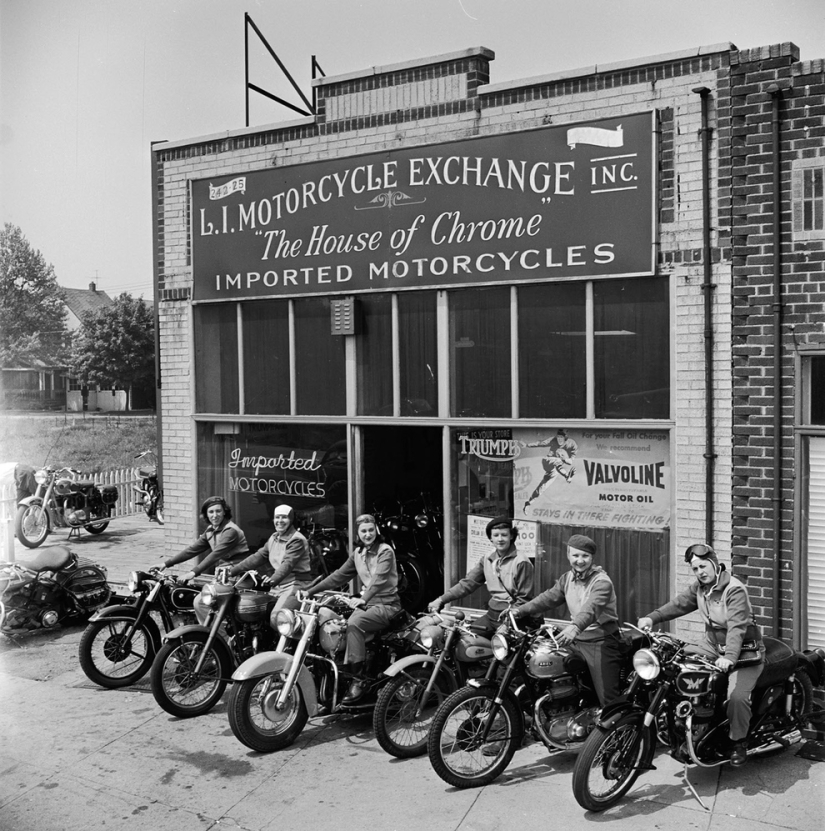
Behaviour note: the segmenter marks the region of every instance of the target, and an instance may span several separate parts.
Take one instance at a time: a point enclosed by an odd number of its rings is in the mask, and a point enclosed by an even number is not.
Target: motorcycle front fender
[[[393,663],[383,671],[383,675],[392,678],[403,672],[408,668],[412,666],[431,664],[435,664],[437,659],[433,656],[424,654],[422,655],[412,655],[406,656],[398,660]]]
[[[616,700],[605,706],[596,720],[598,726],[605,729],[610,729],[619,719],[628,714],[637,714],[640,718],[644,718],[646,710],[631,701],[625,700]]]
[[[199,624],[185,624],[169,631],[163,636],[163,640],[167,641],[181,637],[184,635],[194,632],[200,632],[208,635],[211,630],[206,626]],[[225,646],[225,642],[219,633],[215,640],[220,640]]]
[[[136,620],[139,614],[139,607],[128,605],[114,605],[105,607],[97,612],[90,618],[89,623],[101,620],[120,621],[132,621]],[[154,619],[147,612],[142,622],[152,639],[155,651],[159,649],[162,643],[162,639],[160,631]]]
[[[235,671],[232,676],[232,682],[240,682],[263,676],[275,674],[287,674],[292,664],[294,656],[281,652],[263,652],[252,656],[242,663]],[[318,710],[317,696],[314,679],[306,666],[301,666],[296,681],[300,688],[310,717],[316,714]]]
[[[43,506],[43,499],[41,496],[33,495],[24,498],[19,501],[18,506],[27,506],[34,505]]]

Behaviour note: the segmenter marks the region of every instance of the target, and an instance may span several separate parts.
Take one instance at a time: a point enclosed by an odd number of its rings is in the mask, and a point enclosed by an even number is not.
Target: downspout
[[[775,638],[781,638],[780,606],[781,602],[780,585],[781,549],[782,474],[783,461],[782,444],[782,377],[781,373],[782,355],[781,328],[782,321],[781,270],[781,184],[780,153],[780,107],[782,91],[775,83],[767,88],[772,100],[772,156],[773,218],[772,227],[773,263],[773,481],[773,533],[774,555],[772,579],[773,598],[772,611],[772,633]]]
[[[711,245],[710,176],[709,164],[710,148],[710,132],[708,110],[710,89],[706,87],[698,87],[691,90],[701,96],[701,125],[700,130],[702,170],[703,261],[704,279],[701,288],[704,295],[704,352],[705,374],[705,428],[706,442],[704,455],[706,476],[705,495],[705,518],[706,542],[712,546],[714,539],[714,508],[715,496],[714,479],[716,454],[714,450],[715,440],[713,415],[714,409],[714,382],[713,363],[714,335],[712,316],[712,290],[716,287],[712,280]]]
[[[155,410],[156,418],[157,474],[159,486],[163,490],[163,464],[162,405],[161,348],[159,318],[160,292],[160,269],[159,265],[160,243],[160,186],[159,179],[160,165],[154,145],[164,142],[154,140],[151,144],[151,189],[153,284],[154,302],[153,306],[155,353],[155,389],[156,395]]]

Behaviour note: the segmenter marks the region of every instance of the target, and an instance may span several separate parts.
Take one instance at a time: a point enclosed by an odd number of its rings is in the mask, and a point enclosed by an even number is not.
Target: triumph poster
[[[672,489],[671,472],[669,461],[669,432],[660,430],[638,429],[581,429],[554,428],[513,430],[514,445],[518,447],[518,455],[513,459],[515,518],[557,524],[657,530],[669,527]]]

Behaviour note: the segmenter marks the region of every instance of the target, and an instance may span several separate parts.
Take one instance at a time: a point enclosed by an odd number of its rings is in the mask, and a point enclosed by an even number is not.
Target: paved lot
[[[487,788],[464,791],[453,790],[435,775],[426,757],[401,762],[386,755],[373,738],[370,718],[313,718],[293,748],[267,756],[248,751],[230,732],[223,702],[208,715],[192,720],[176,720],[157,707],[146,681],[121,691],[101,690],[90,683],[76,663],[81,626],[14,639],[0,639],[0,830],[5,831],[216,831],[230,828],[245,831],[363,830],[386,831],[535,831],[591,829],[602,822],[615,831],[637,831],[641,827],[678,831],[769,831],[773,829],[821,831],[825,809],[825,764],[798,757],[799,745],[773,757],[752,761],[743,769],[691,770],[690,779],[710,810],[704,810],[685,787],[681,767],[662,753],[656,760],[658,770],[643,776],[631,796],[614,809],[599,815],[584,814],[571,795],[571,772],[576,757],[568,753],[550,754],[537,742],[518,751],[505,775]],[[130,570],[156,563],[163,552],[163,529],[137,517],[111,524],[111,533],[71,544],[77,551],[108,566],[112,581],[124,581]],[[58,533],[48,544],[67,541]]]

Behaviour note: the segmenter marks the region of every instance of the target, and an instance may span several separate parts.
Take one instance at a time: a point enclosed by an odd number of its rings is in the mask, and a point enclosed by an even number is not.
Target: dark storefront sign
[[[195,301],[359,292],[584,277],[652,274],[654,230],[653,112],[615,118],[344,158],[192,182],[193,297]]]

